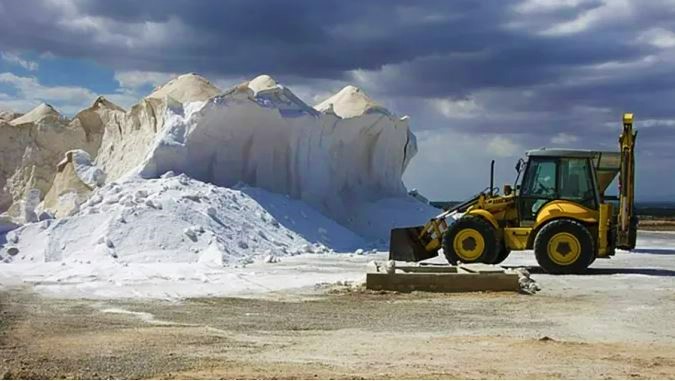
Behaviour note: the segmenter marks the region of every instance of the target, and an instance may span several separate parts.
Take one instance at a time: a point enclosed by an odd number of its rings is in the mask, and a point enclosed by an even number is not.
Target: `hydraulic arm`
[[[633,130],[633,113],[625,113],[623,116],[623,131],[619,139],[619,143],[621,151],[621,165],[619,181],[619,208],[617,222],[618,226],[617,233],[617,247],[623,249],[632,250],[635,246],[637,223],[637,218],[633,215],[634,199],[634,192],[635,182],[634,178],[635,170],[635,163],[634,150],[637,132]]]

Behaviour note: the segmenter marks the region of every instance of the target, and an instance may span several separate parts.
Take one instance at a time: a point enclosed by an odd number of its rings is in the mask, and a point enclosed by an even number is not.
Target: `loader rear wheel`
[[[584,272],[590,264],[595,254],[593,238],[590,232],[585,226],[578,222],[567,219],[553,221],[548,223],[537,233],[534,243],[534,249],[536,258],[539,264],[546,272],[554,274],[572,274]]]
[[[467,216],[460,219],[451,225],[445,233],[443,239],[443,249],[446,257],[449,263],[454,265],[458,262],[467,263],[492,263],[495,259],[497,255],[499,245],[496,233],[493,227],[486,221],[479,217],[471,216]]]
[[[636,246],[637,232],[639,221],[637,216],[633,216],[630,218],[629,237],[629,250],[633,250]]]

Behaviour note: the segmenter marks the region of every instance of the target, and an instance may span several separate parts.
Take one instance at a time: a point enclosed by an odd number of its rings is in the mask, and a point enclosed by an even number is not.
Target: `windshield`
[[[528,167],[527,172],[523,181],[521,192],[524,195],[539,196],[543,198],[554,198],[556,194],[556,160],[533,160]]]

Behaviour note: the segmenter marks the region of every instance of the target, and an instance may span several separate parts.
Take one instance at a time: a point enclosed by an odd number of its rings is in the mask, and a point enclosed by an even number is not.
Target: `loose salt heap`
[[[71,217],[30,224],[9,233],[5,252],[12,248],[19,252],[7,257],[16,262],[30,262],[57,261],[78,262],[104,260],[139,263],[169,262],[174,263],[210,263],[220,265],[227,263],[248,263],[256,257],[279,257],[310,253],[326,253],[364,244],[363,239],[299,201],[289,199],[284,196],[242,186],[238,189],[219,187],[194,180],[184,175],[174,176],[170,173],[162,178],[146,180],[136,179],[118,183],[110,183],[99,189]]]

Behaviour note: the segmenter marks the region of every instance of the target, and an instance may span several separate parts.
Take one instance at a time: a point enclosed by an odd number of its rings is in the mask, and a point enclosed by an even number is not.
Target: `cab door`
[[[543,205],[552,200],[557,199],[558,167],[558,158],[534,157],[530,157],[521,184],[518,205],[520,221],[520,226],[532,226],[539,210]]]

